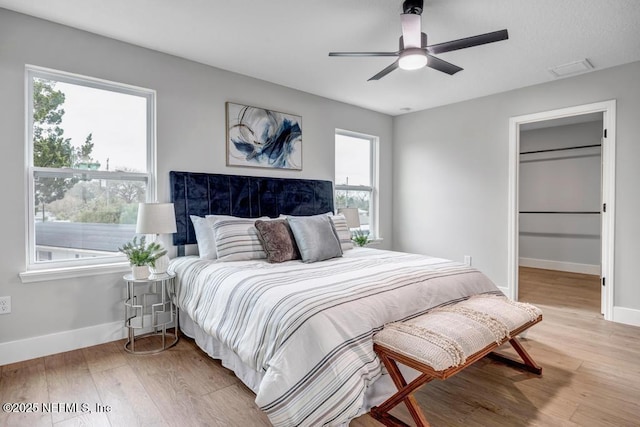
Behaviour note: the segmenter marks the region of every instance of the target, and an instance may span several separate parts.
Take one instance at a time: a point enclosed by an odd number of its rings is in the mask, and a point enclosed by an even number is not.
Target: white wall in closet
[[[551,150],[600,144],[603,126],[601,117],[599,121],[521,131],[520,136],[519,200],[520,210],[519,224],[520,228],[519,249],[521,265],[535,266],[595,274],[599,274],[601,254],[600,230],[601,170],[601,147],[575,148],[568,150],[535,152],[542,150]],[[586,212],[578,214],[565,214],[567,212]],[[565,212],[565,213],[530,213],[541,212]]]

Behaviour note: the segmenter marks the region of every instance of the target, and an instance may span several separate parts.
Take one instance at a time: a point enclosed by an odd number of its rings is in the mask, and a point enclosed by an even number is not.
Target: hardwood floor
[[[527,331],[521,342],[544,371],[541,377],[511,368],[489,359],[483,359],[461,373],[443,382],[435,381],[424,386],[416,395],[429,421],[436,426],[640,426],[640,328],[604,321],[600,313],[600,285],[598,276],[585,275],[521,267],[519,300],[532,303],[542,309],[544,320]],[[363,416],[352,422],[351,426],[380,426],[369,417]],[[409,421],[407,412],[397,411],[395,415]]]
[[[571,311],[578,311],[582,313],[591,313],[600,317],[601,295],[600,279],[598,276],[558,271],[524,267],[520,267],[519,276],[520,289],[519,294],[519,300],[537,304],[546,305]]]
[[[520,300],[536,304],[544,311],[544,320],[529,330],[520,342],[544,369],[541,378],[485,358],[452,378],[427,384],[415,395],[433,426],[640,426],[640,328],[603,321],[599,313],[600,293],[598,277],[522,268],[520,279]],[[37,413],[0,413],[0,426],[125,426],[158,425],[179,426],[269,426],[269,421],[253,402],[255,396],[229,371],[200,351],[191,340],[182,337],[177,346],[157,355],[142,356],[128,354],[122,348],[123,340],[0,367],[0,402],[37,403]],[[366,414],[351,422],[351,427],[381,426]],[[395,415],[408,420],[408,415],[402,406],[394,410]],[[43,412],[42,403],[52,403],[51,412]],[[82,402],[91,412],[83,412]]]
[[[270,426],[269,420],[254,404],[255,396],[233,374],[203,352],[189,339],[182,337],[176,346],[164,352],[153,355],[132,355],[123,350],[124,340],[4,366],[0,373],[0,402],[37,402],[38,413],[12,413],[0,412],[0,426],[170,426]],[[68,403],[87,403],[91,413],[83,411],[81,407],[73,408],[54,407],[53,412],[43,413],[42,404],[51,402]],[[136,343],[137,349],[144,350],[140,343]]]

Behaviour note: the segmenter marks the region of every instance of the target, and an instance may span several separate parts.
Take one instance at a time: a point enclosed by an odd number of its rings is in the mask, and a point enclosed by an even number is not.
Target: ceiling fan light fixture
[[[439,58],[435,55],[509,39],[507,29],[472,36],[431,45],[427,45],[427,34],[422,31],[421,16],[424,0],[404,0],[403,5],[403,12],[400,16],[402,31],[399,41],[399,50],[394,52],[329,52],[329,56],[354,57],[393,57],[398,59],[370,78],[366,81],[375,81],[379,80],[398,68],[406,70],[416,70],[426,66],[430,68],[449,75],[453,75],[464,69]]]
[[[398,66],[402,69],[407,70],[414,70],[425,67],[427,64],[427,58],[426,54],[423,49],[417,48],[409,48],[401,52],[398,62]]]

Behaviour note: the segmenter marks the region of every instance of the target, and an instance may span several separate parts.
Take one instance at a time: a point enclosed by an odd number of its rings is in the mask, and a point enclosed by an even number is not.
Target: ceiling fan
[[[452,75],[462,70],[462,68],[438,58],[433,55],[508,39],[508,33],[506,29],[465,38],[427,46],[427,35],[421,31],[421,16],[423,9],[423,0],[405,0],[403,4],[403,12],[401,16],[402,35],[399,42],[399,50],[395,52],[330,52],[328,56],[343,57],[393,56],[399,58],[367,81],[379,80],[397,68],[412,70],[426,66],[445,73]]]

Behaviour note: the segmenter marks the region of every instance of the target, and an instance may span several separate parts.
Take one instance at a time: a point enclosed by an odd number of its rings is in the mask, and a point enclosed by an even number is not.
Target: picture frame
[[[262,168],[292,170],[302,170],[302,116],[280,112],[264,108],[256,107],[230,102],[226,102],[226,160],[227,166],[253,167]]]

